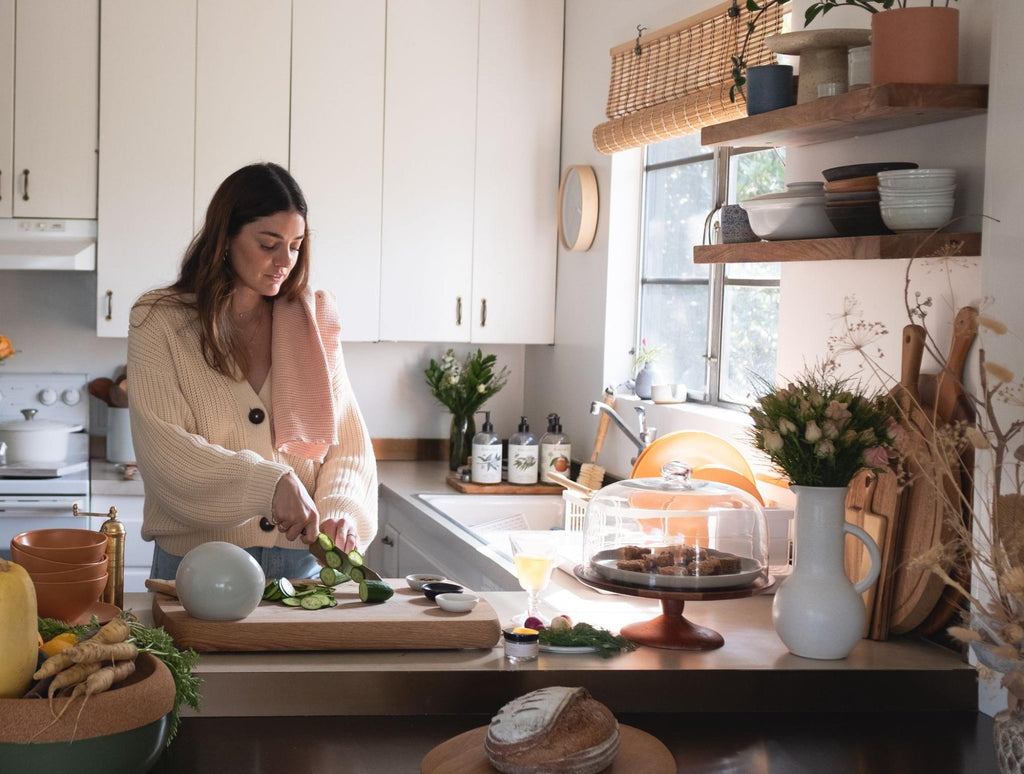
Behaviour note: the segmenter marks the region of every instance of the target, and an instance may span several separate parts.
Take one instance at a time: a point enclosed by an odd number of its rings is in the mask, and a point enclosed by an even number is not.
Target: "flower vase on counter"
[[[877,579],[881,566],[879,549],[870,536],[862,529],[845,521],[845,503],[848,487],[814,487],[792,486],[796,498],[793,572],[776,593],[773,603],[772,616],[777,635],[794,655],[817,659],[841,659],[846,657],[863,636],[867,614],[862,595]],[[846,533],[854,535],[867,546],[871,562],[868,575],[855,585],[847,578],[844,569],[844,539]]]
[[[637,374],[635,381],[634,391],[637,397],[646,400],[651,398],[651,389],[657,378],[658,374],[650,364],[646,364]]]
[[[449,442],[449,467],[452,472],[466,464],[471,451],[473,438],[476,434],[475,420],[472,415],[467,415],[452,414]]]

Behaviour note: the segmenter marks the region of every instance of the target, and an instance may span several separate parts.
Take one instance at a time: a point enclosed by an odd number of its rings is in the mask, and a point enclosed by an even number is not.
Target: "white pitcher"
[[[861,638],[865,627],[867,614],[862,595],[878,578],[881,562],[878,546],[864,530],[845,521],[846,487],[817,487],[791,486],[796,495],[794,565],[792,573],[775,594],[772,612],[775,630],[789,650],[796,655],[816,659],[840,659],[846,657]],[[844,533],[850,533],[862,541],[868,549],[871,564],[867,576],[855,585],[847,578],[844,568]]]

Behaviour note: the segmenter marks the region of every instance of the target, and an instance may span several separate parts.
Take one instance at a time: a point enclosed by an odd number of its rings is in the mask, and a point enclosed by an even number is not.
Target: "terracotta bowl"
[[[38,616],[51,618],[66,622],[75,620],[99,600],[107,581],[107,574],[105,573],[97,579],[84,581],[56,582],[51,583],[38,581],[32,578],[36,593]]]
[[[80,568],[54,572],[38,572],[27,570],[31,580],[43,583],[57,583],[90,581],[108,576],[106,563],[99,563],[99,567],[87,565]]]
[[[11,553],[13,561],[22,566],[31,574],[35,572],[58,572],[84,568],[106,572],[108,559],[105,553],[99,561],[89,562],[72,562],[56,561],[45,558],[41,558],[28,553],[12,542],[11,547]]]
[[[95,531],[80,529],[41,529],[24,532],[15,536],[11,542],[25,552],[41,558],[72,563],[82,563],[99,561],[106,553],[107,540],[105,534]]]

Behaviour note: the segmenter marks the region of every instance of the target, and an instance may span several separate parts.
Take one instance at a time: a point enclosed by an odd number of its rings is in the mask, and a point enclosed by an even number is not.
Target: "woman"
[[[376,467],[370,440],[347,377],[341,354],[337,310],[330,294],[308,290],[309,255],[307,209],[301,189],[285,169],[270,163],[249,165],[227,177],[213,196],[203,226],[186,251],[178,280],[170,287],[144,294],[132,309],[128,346],[128,367],[133,444],[145,487],[143,538],[155,541],[152,577],[173,579],[182,556],[200,543],[217,540],[238,544],[255,557],[268,577],[313,577],[319,568],[307,548],[322,530],[347,550],[366,547],[376,533]]]

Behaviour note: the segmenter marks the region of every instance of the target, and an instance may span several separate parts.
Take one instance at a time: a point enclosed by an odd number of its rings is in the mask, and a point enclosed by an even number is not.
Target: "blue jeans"
[[[305,549],[291,549],[276,547],[249,547],[244,550],[256,559],[268,580],[283,577],[291,579],[312,578],[318,575],[320,567],[315,558]],[[154,554],[150,577],[157,579],[174,579],[182,557],[170,554],[154,543]]]

